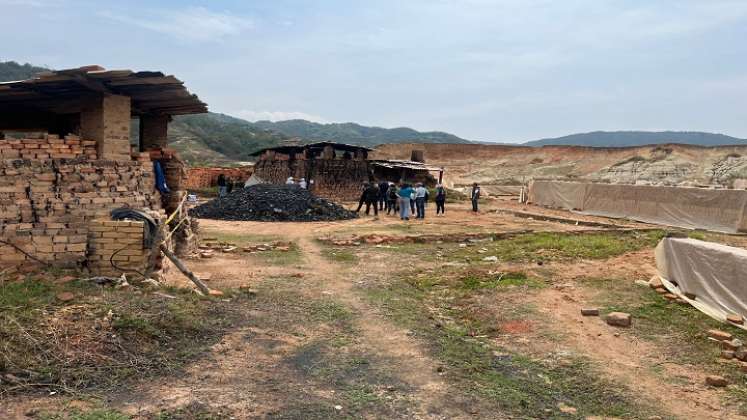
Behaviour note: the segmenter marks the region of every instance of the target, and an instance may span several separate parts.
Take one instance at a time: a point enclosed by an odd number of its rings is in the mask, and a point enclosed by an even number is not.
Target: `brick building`
[[[128,70],[106,70],[95,65],[79,68],[43,73],[29,80],[0,83],[0,267],[25,267],[41,262],[57,266],[80,266],[96,273],[115,274],[130,270],[145,271],[153,266],[155,250],[146,246],[148,233],[142,221],[111,221],[111,211],[116,208],[128,207],[149,214],[157,221],[163,221],[165,213],[174,211],[184,194],[180,184],[184,171],[177,158],[161,161],[171,192],[163,195],[156,190],[151,154],[166,145],[168,124],[173,115],[207,112],[207,106],[188,91],[177,78],[158,72],[135,72]],[[130,122],[133,117],[140,120],[140,144],[131,148]],[[187,241],[193,236],[186,221],[175,236]]]
[[[425,165],[422,153],[412,157],[422,161],[408,160],[368,160],[368,153],[373,150],[365,147],[329,142],[318,142],[309,144],[282,146],[260,150],[252,154],[259,159],[255,164],[254,174],[263,181],[276,184],[285,183],[288,177],[293,177],[297,180],[303,178],[310,182],[309,187],[316,195],[337,201],[357,200],[361,193],[362,183],[384,181],[397,182],[422,182],[428,185],[434,185],[436,181],[430,172],[437,171],[440,179],[444,169]]]

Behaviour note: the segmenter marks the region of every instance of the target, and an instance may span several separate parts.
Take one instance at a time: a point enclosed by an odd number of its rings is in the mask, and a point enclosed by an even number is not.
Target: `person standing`
[[[233,191],[234,187],[234,180],[231,178],[227,178],[226,184],[226,188],[227,194],[229,194]]]
[[[407,184],[403,184],[398,193],[399,197],[400,215],[401,220],[409,220],[410,212],[411,208],[410,207],[411,196],[413,193],[413,189]]]
[[[307,187],[307,183],[305,179],[306,178],[301,178],[299,182],[299,185],[301,189],[306,189]]]
[[[387,204],[387,194],[389,186],[389,183],[384,180],[380,182],[378,186],[379,190],[379,210],[383,210],[386,208]]]
[[[374,214],[376,216],[378,216],[378,207],[379,191],[378,186],[374,183],[367,183],[364,189],[360,199],[358,208],[355,212],[359,212],[364,202],[366,206],[366,215],[369,215],[371,207],[373,206]]]
[[[387,216],[392,212],[396,215],[398,211],[397,201],[398,197],[397,190],[396,186],[394,184],[390,184],[388,188],[387,195],[388,193],[387,202]]]
[[[221,173],[218,177],[217,182],[218,190],[218,194],[220,198],[225,197],[226,193],[227,195],[226,179],[225,175]]]
[[[417,213],[417,218],[421,219],[425,219],[425,202],[427,194],[427,190],[422,183],[418,183],[415,192],[415,197]]]
[[[436,215],[441,214],[445,214],[446,191],[442,184],[438,184],[436,187],[435,195],[436,211]]]
[[[288,177],[286,181],[286,185],[295,185],[295,181],[293,177],[291,176],[292,177]]]
[[[478,184],[474,182],[471,194],[472,209],[474,213],[478,212],[478,203],[480,196],[480,188]]]

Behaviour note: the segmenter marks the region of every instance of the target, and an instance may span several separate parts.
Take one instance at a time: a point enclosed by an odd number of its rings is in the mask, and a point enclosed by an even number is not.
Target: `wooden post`
[[[161,245],[160,249],[167,258],[172,261],[177,268],[197,286],[204,295],[210,295],[210,289],[183,264],[165,245]]]

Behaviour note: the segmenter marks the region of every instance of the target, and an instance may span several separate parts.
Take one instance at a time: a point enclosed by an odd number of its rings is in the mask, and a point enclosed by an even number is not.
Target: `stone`
[[[740,372],[747,373],[747,363],[743,362],[742,361],[739,365]]]
[[[558,408],[562,413],[569,414],[576,414],[578,410],[574,407],[565,404],[561,402],[562,403],[558,403]]]
[[[724,387],[728,385],[728,381],[724,377],[716,375],[710,375],[706,377],[705,382],[707,385],[715,387]]]
[[[212,296],[223,296],[224,294],[223,292],[219,290],[212,289],[209,291],[209,295]]]
[[[744,361],[747,360],[747,348],[743,347],[741,347],[735,350],[735,357],[740,360]]]
[[[497,262],[498,260],[497,256],[490,256],[482,259],[482,261],[489,262]]]
[[[723,350],[721,353],[721,358],[729,360],[735,358],[735,352],[732,350]]]
[[[734,339],[725,341],[722,341],[722,346],[726,349],[731,350],[735,350],[742,347],[744,343],[740,340],[735,338]]]
[[[707,332],[708,337],[712,338],[719,341],[727,341],[732,339],[734,337],[730,333],[715,329],[712,329]]]
[[[599,309],[597,308],[582,308],[581,310],[581,314],[584,316],[599,316]]]
[[[607,315],[605,319],[608,324],[613,326],[628,327],[631,325],[631,320],[632,318],[630,314],[621,312],[612,312]]]
[[[668,300],[673,301],[678,300],[678,296],[674,294],[670,293],[667,293],[662,296]]]
[[[72,300],[76,297],[75,296],[72,292],[61,292],[56,295],[57,299],[63,302],[67,302]]]
[[[728,322],[730,322],[736,324],[741,325],[744,323],[744,319],[741,315],[735,314],[731,313],[733,314],[728,314],[726,318]]]

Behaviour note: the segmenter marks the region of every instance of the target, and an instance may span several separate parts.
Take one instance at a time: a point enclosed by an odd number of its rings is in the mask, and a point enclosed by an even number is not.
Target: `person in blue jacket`
[[[399,197],[400,215],[401,220],[409,220],[410,212],[410,203],[411,197],[414,192],[409,184],[403,184],[398,193]]]

